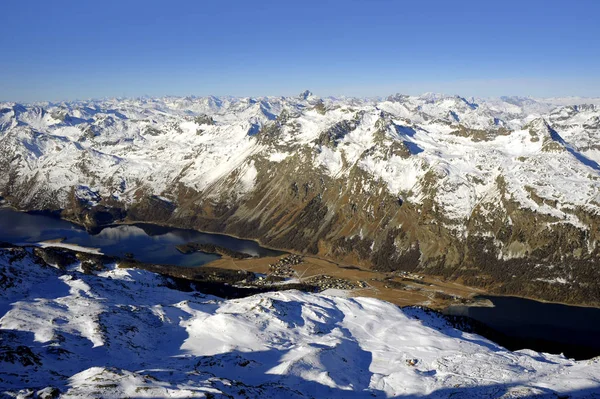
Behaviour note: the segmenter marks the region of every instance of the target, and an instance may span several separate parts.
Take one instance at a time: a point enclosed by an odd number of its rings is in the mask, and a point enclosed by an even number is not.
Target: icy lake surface
[[[182,266],[200,266],[218,258],[217,255],[201,253],[182,254],[176,249],[177,245],[192,242],[210,243],[255,256],[273,256],[281,253],[259,246],[256,242],[249,240],[244,240],[217,234],[202,233],[192,230],[179,229],[148,224],[123,225],[107,227],[97,234],[90,234],[80,227],[72,223],[49,216],[43,215],[18,212],[8,208],[0,208],[0,241],[16,244],[28,244],[37,243],[49,240],[64,239],[62,243],[71,244],[98,249],[103,253],[107,255],[124,257],[127,253],[133,254],[135,260],[150,263],[172,264]]]

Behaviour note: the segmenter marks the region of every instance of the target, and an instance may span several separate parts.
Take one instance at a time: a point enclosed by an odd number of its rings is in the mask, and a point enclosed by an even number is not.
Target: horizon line
[[[203,95],[192,94],[182,95],[169,94],[161,95],[118,96],[96,97],[53,100],[47,100],[25,101],[0,99],[0,103],[12,103],[24,105],[33,105],[41,103],[55,104],[66,103],[89,102],[97,102],[115,100],[121,101],[126,100],[158,99],[171,98],[181,99],[186,98],[200,99],[205,98],[228,99],[259,99],[278,98],[282,99],[299,98],[308,91],[312,97],[319,99],[349,99],[373,101],[384,101],[391,97],[400,96],[415,97],[438,96],[441,98],[451,98],[474,99],[483,100],[511,98],[528,99],[537,101],[561,99],[580,99],[599,100],[600,96],[571,95],[563,96],[549,96],[513,95],[509,94],[497,96],[482,96],[451,94],[444,92],[435,92],[429,91],[418,94],[410,94],[399,92],[386,95],[368,96],[338,95],[316,95],[308,90],[302,92],[294,95],[234,95],[230,94],[224,95],[209,94]]]

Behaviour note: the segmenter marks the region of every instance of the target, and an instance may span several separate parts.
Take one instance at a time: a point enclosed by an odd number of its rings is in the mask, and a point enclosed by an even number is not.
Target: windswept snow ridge
[[[479,336],[458,331],[434,314],[415,308],[401,309],[389,303],[369,298],[347,298],[309,294],[293,291],[262,294],[233,301],[170,289],[160,276],[140,270],[114,268],[91,276],[80,273],[76,264],[65,272],[42,263],[26,249],[3,249],[0,253],[0,391],[9,396],[43,395],[52,393],[64,398],[104,397],[192,397],[311,398],[414,397],[424,395],[443,398],[589,397],[600,392],[600,364],[597,359],[577,362],[560,356],[525,351],[510,352]]]

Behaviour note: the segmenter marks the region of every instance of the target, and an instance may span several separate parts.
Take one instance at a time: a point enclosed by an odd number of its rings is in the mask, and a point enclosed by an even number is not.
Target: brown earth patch
[[[483,290],[464,286],[457,283],[444,281],[439,277],[399,272],[380,272],[349,265],[343,265],[324,259],[304,255],[302,263],[291,266],[296,273],[296,277],[300,282],[309,281],[318,276],[329,276],[347,280],[358,286],[365,285],[365,287],[349,290],[349,295],[353,297],[371,297],[391,302],[400,306],[409,306],[416,305],[425,306],[435,309],[442,309],[453,303],[460,303],[469,302],[473,296],[484,293]],[[277,263],[284,256],[245,259],[221,258],[206,265],[214,268],[235,270],[269,275],[270,271],[269,265]]]

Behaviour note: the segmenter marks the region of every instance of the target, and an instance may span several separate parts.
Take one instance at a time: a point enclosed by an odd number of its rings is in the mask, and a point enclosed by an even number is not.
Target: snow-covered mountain
[[[254,238],[270,246],[317,254],[340,261],[383,269],[421,270],[502,292],[579,303],[600,304],[597,264],[600,259],[600,99],[539,99],[512,97],[481,99],[427,93],[421,96],[394,95],[382,100],[319,98],[306,91],[297,97],[235,98],[206,97],[127,99],[22,105],[11,103],[0,104],[0,195],[21,209],[61,210],[63,216],[91,227],[121,219],[154,221]]]
[[[195,292],[183,292],[172,289],[164,278],[146,271],[118,268],[114,264],[94,274],[83,274],[79,263],[60,269],[46,263],[29,248],[0,249],[0,394],[8,397],[73,398],[169,397],[302,398],[436,397],[441,398],[524,398],[593,397],[600,394],[600,362],[596,359],[581,361],[526,350],[510,352],[480,336],[456,330],[441,317],[419,308],[399,308],[389,303],[369,298],[346,298],[289,291],[263,294],[235,300],[225,300]]]

